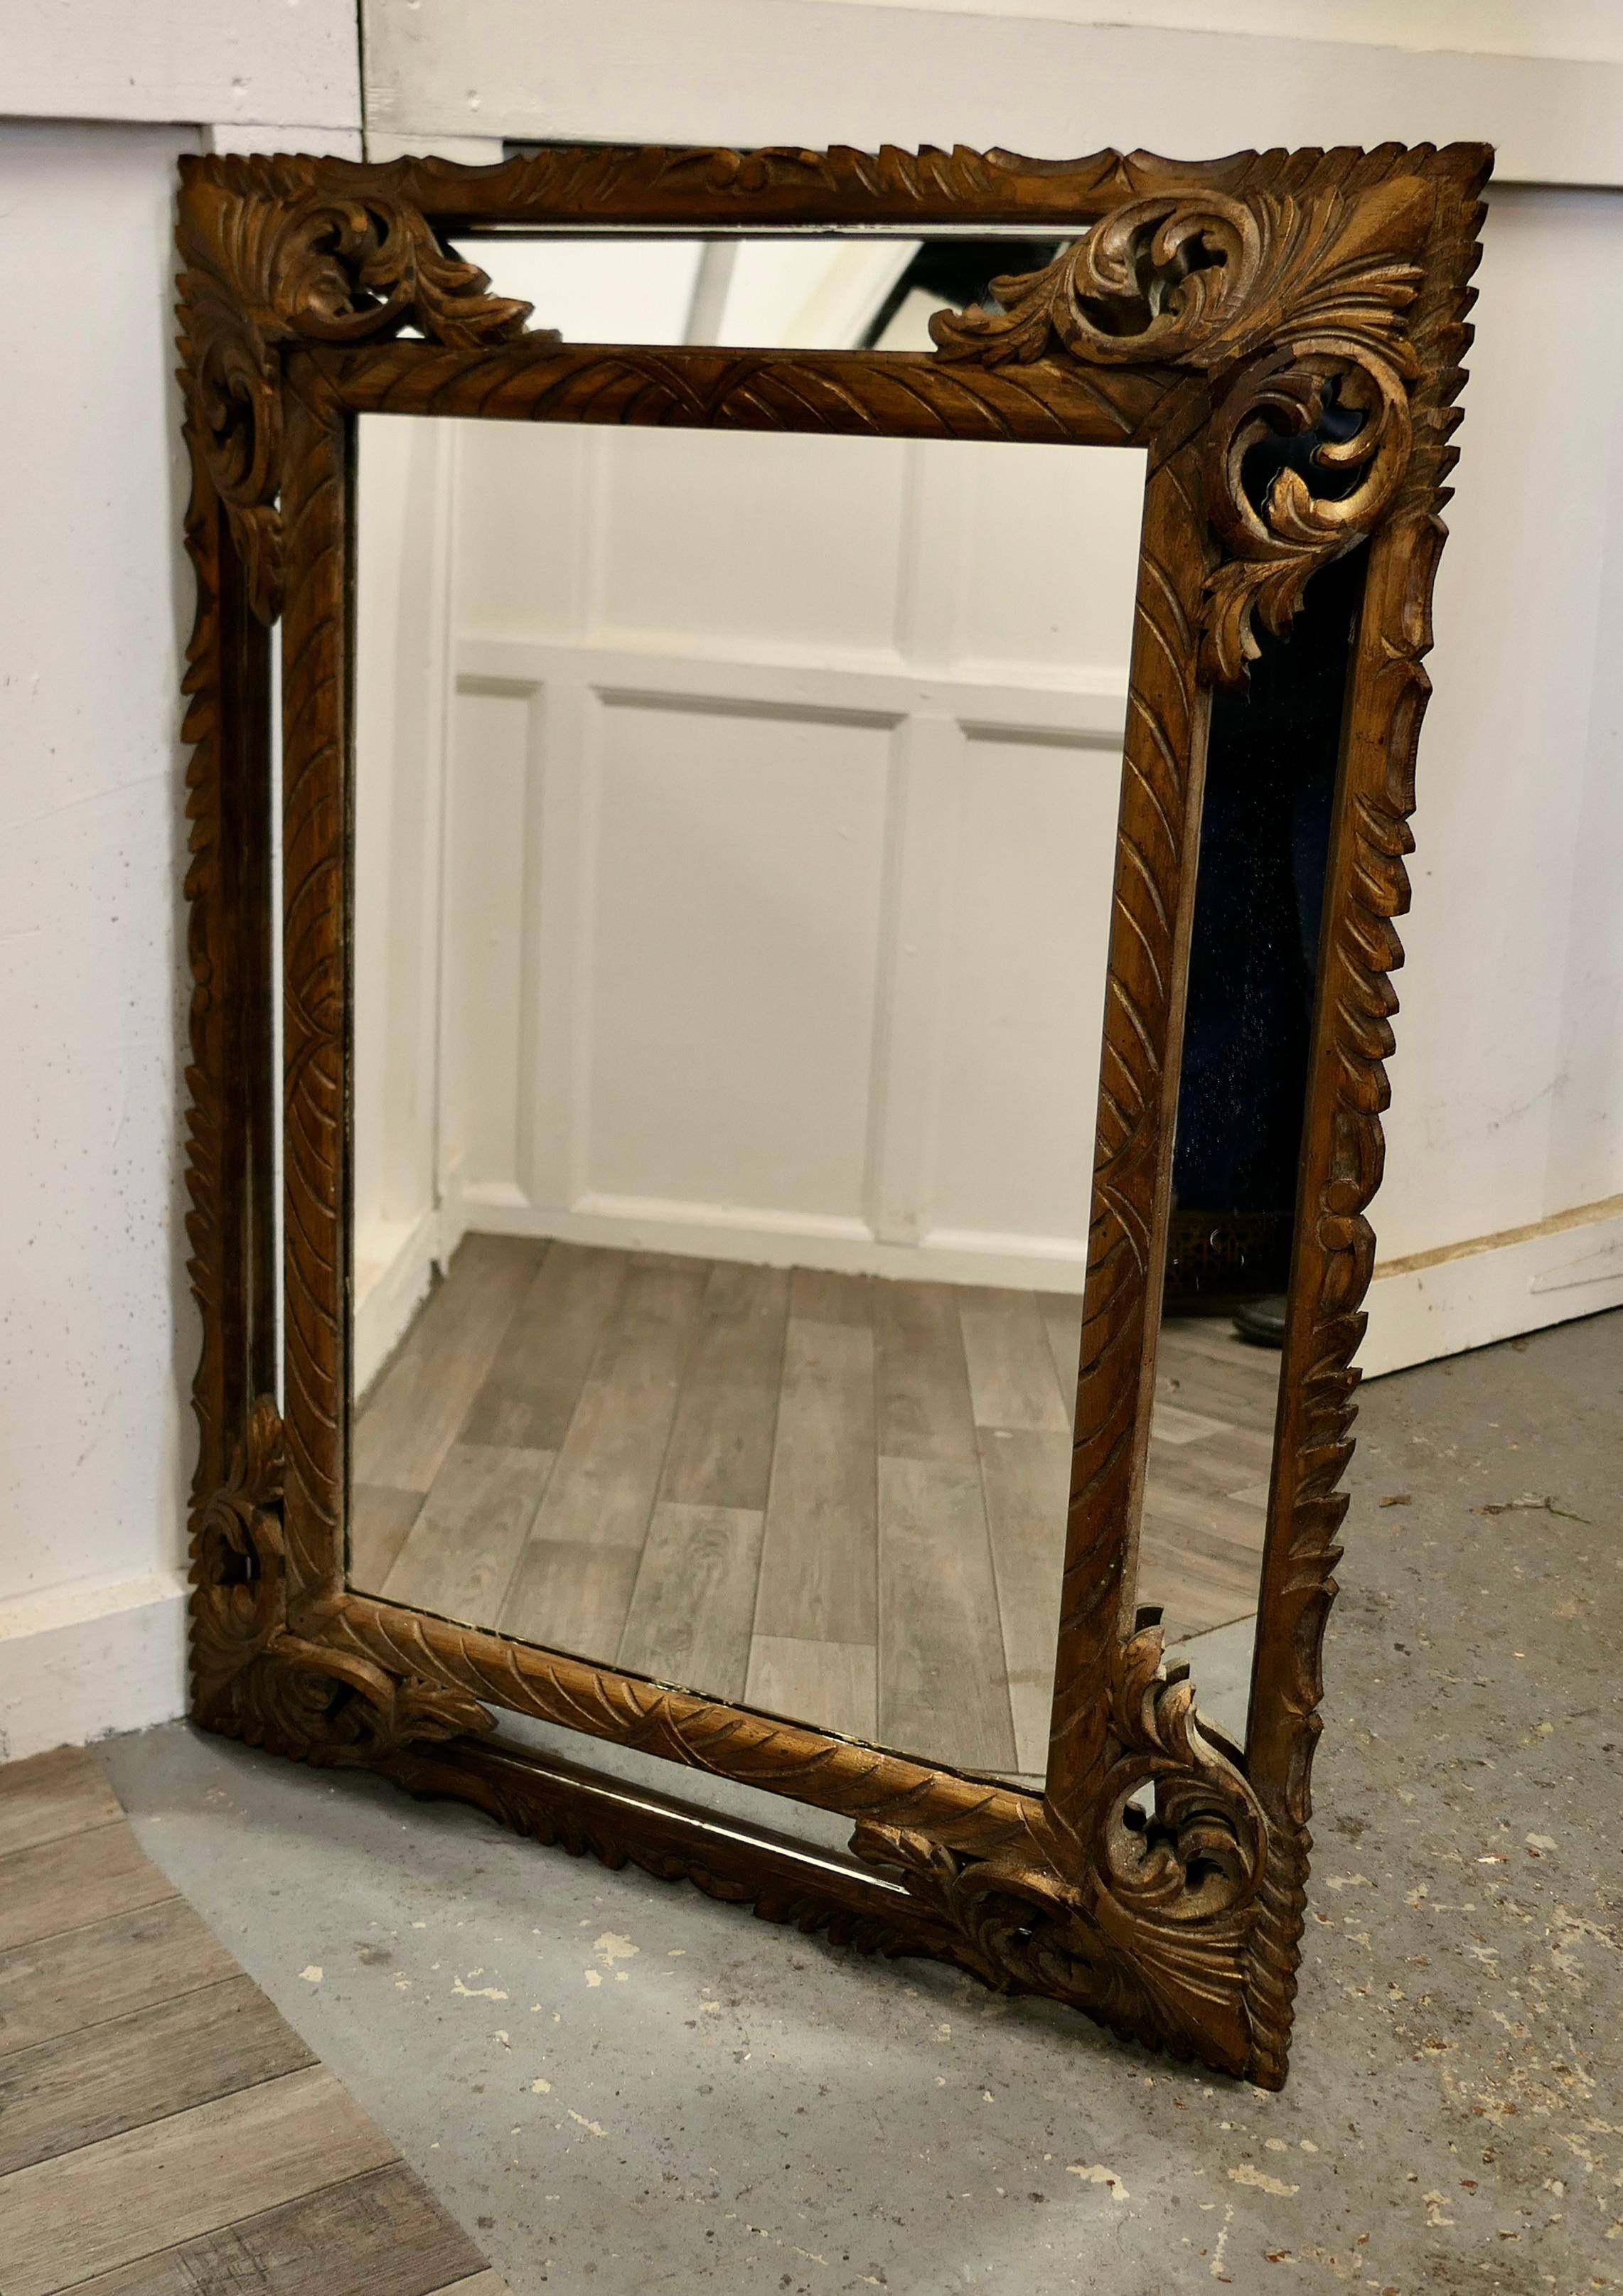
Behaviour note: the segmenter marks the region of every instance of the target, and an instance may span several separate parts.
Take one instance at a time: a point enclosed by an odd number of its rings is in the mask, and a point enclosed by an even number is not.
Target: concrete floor
[[[892,2291],[1120,2292],[1125,2296],[1198,2289],[1570,2292],[1623,2286],[1623,1866],[1619,1828],[1623,1630],[1623,1312],[1385,1380],[1365,1396],[1316,1790],[1318,1838],[1291,2082],[1280,2096],[1171,2068],[1048,2005],[1004,2001],[927,1964],[873,1964],[645,1879],[533,1848],[455,1807],[419,1807],[365,1777],[321,1775],[170,1726],[110,1744],[109,1769],[145,1846],[477,2240],[516,2294]]]

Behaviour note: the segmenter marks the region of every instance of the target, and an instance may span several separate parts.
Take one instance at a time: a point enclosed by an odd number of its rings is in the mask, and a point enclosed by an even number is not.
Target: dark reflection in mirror
[[[1247,685],[1215,694],[1190,966],[1174,1176],[1174,1208],[1139,1564],[1138,1600],[1164,1607],[1167,1636],[1194,1666],[1202,1707],[1238,1736],[1243,1725],[1264,1532],[1318,964],[1322,909],[1345,699],[1366,560],[1361,549],[1318,573],[1285,637],[1265,636]],[[1247,478],[1258,493],[1282,466],[1304,467],[1317,441],[1270,440]],[[1332,439],[1348,435],[1357,422],[1332,403],[1323,430]],[[1335,491],[1315,465],[1315,487]]]

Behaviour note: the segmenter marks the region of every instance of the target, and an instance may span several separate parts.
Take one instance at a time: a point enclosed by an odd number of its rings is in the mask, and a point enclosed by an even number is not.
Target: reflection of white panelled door
[[[358,808],[357,1154],[361,1375],[396,1337],[429,1269],[469,1226],[858,1270],[1078,1290],[1083,1264],[1143,461],[1126,450],[487,424],[389,426],[363,426]],[[442,559],[453,495],[455,569],[439,642],[416,559]],[[438,979],[438,1013],[424,1013],[424,966]],[[368,496],[404,493],[390,523]],[[394,621],[397,658],[373,660]]]
[[[539,428],[463,438],[454,759],[449,785],[443,1181],[474,1225],[543,1225],[548,1233],[873,1269],[925,1250],[933,1273],[1074,1283],[1084,1241],[1136,513],[1137,458],[1126,456],[1112,501],[1092,457],[1067,450]],[[552,565],[534,587],[505,543],[517,528],[545,536]]]

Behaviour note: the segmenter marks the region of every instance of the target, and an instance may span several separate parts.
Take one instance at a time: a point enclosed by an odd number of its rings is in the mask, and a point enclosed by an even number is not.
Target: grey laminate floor
[[[94,1755],[64,1749],[0,1768],[0,2290],[18,2296],[508,2296],[477,2248],[139,1846]]]
[[[1054,2002],[993,1995],[943,1965],[861,1956],[643,1874],[540,1849],[463,1806],[412,1801],[376,1775],[289,1763],[175,1724],[113,1743],[104,1759],[144,1846],[458,2218],[518,2296],[1574,2296],[1623,2281],[1623,1829],[1618,1822],[1623,1591],[1623,1311],[1372,1382],[1363,1390],[1340,1596],[1330,1621],[1292,2075],[1271,2095],[1118,2042]]]
[[[1076,1297],[864,1277],[471,1234],[365,1399],[357,1424],[351,1580],[390,1599],[963,1767],[1036,1778],[1045,1767],[1080,1313]],[[1211,1323],[1166,1326],[1141,1549],[1140,1600],[1163,1604],[1170,1635],[1188,1636],[1253,1612],[1278,1362]]]

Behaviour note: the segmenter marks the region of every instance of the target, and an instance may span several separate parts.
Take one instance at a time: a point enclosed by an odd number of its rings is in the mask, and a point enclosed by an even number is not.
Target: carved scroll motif
[[[1435,207],[1430,186],[1409,177],[1352,201],[1333,187],[1304,199],[1290,194],[1169,193],[1126,201],[1042,271],[991,283],[1001,308],[937,313],[930,324],[939,357],[988,365],[1030,364],[1063,353],[1091,365],[1163,364],[1198,370],[1219,394],[1207,432],[1205,468],[1210,516],[1229,555],[1209,575],[1201,669],[1208,678],[1232,684],[1258,651],[1254,622],[1277,635],[1294,614],[1311,574],[1364,539],[1395,497],[1413,445],[1407,388],[1417,370],[1402,324],[1422,275],[1416,261]],[[1348,490],[1317,495],[1295,471],[1280,471],[1254,500],[1246,479],[1246,454],[1270,435],[1302,435],[1318,427],[1332,382],[1343,406],[1363,418],[1353,438],[1316,447],[1313,468],[1355,481]]]
[[[283,1524],[283,1430],[273,1400],[260,1396],[251,1406],[245,1441],[235,1447],[225,1482],[197,1511],[193,1574],[193,1712],[210,1726],[318,1764],[374,1759],[415,1742],[488,1734],[494,1722],[475,1697],[422,1677],[391,1672],[359,1655],[308,1642],[287,1629]]]
[[[1080,1874],[1056,1843],[1053,1856],[962,1857],[926,1833],[862,1822],[850,1845],[866,1861],[900,1868],[909,1890],[960,1932],[971,1964],[993,1985],[1057,1995],[1120,2031],[1156,2041],[1176,2055],[1222,2054],[1236,2071],[1250,2059],[1242,1948],[1268,1857],[1267,1823],[1235,1749],[1199,1720],[1187,1667],[1165,1668],[1159,1611],[1142,1611],[1135,1635],[1117,1645],[1111,1669],[1109,1720],[1116,1753],[1095,1804],[1089,1857]],[[1134,1800],[1148,1786],[1154,1802],[1147,1814]]]
[[[392,336],[410,325],[438,344],[470,348],[522,332],[529,305],[490,294],[487,275],[447,252],[420,210],[377,188],[347,193],[315,186],[308,161],[268,159],[232,161],[228,181],[201,169],[191,178],[179,234],[183,377],[196,438],[246,567],[253,611],[266,622],[280,613],[283,583],[281,517],[277,504],[282,455],[282,347],[291,342],[342,344]]]

